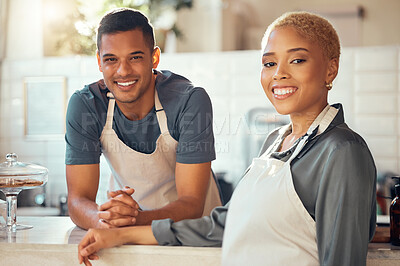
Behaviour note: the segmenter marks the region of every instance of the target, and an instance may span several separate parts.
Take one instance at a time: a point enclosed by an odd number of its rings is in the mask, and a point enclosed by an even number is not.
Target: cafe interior
[[[289,11],[309,11],[323,16],[334,25],[340,38],[342,49],[339,72],[329,96],[329,103],[343,103],[346,123],[364,138],[373,156],[377,170],[377,223],[381,228],[377,233],[378,240],[369,247],[366,265],[400,265],[400,250],[389,243],[390,205],[395,196],[396,176],[400,176],[400,30],[400,2],[396,0],[337,0],[329,1],[307,0],[302,1],[286,0],[279,1],[261,0],[202,0],[168,1],[132,0],[128,1],[98,0],[75,1],[67,0],[0,0],[0,164],[14,164],[39,176],[39,183],[6,197],[8,189],[0,186],[0,226],[6,228],[10,213],[14,213],[17,222],[31,227],[12,232],[0,231],[0,265],[78,265],[76,247],[85,232],[70,221],[67,202],[68,196],[65,168],[65,118],[69,99],[74,92],[103,77],[97,65],[95,40],[97,24],[102,15],[111,8],[123,6],[139,8],[149,16],[155,29],[156,43],[161,49],[160,70],[167,69],[184,76],[207,91],[212,103],[216,158],[212,163],[212,169],[222,191],[223,203],[228,202],[234,190],[253,158],[257,156],[267,135],[271,130],[290,122],[288,117],[277,113],[266,97],[260,83],[261,59],[261,40],[267,26],[282,13]],[[102,252],[102,259],[93,265],[112,265],[119,260],[140,265],[220,265],[221,248],[203,248],[185,247],[175,248],[125,245]],[[106,201],[111,171],[103,155],[100,160],[100,181],[96,201],[99,205]],[[0,181],[11,176],[0,169]]]

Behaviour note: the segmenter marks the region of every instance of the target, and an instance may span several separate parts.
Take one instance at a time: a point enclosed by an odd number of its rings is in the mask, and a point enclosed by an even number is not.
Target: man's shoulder
[[[205,89],[201,87],[196,86],[188,79],[180,75],[174,73],[170,71],[159,71],[156,83],[156,89],[159,95],[160,101],[165,109],[171,109],[176,110],[184,107],[188,105],[201,105],[206,104],[210,101],[207,93]]]
[[[157,73],[159,74],[156,81],[156,88],[159,94],[164,97],[169,96],[168,98],[183,97],[190,97],[191,94],[197,91],[206,93],[202,87],[195,86],[190,80],[183,76],[170,71],[164,70]]]
[[[87,113],[87,112],[95,114],[103,112],[106,110],[107,103],[106,90],[107,90],[103,80],[100,80],[87,85],[86,85],[81,89],[74,92],[71,96],[69,100],[67,116],[70,116],[74,114],[78,115],[83,112]]]
[[[108,90],[105,84],[103,79],[97,81],[90,84],[85,85],[82,89],[76,91],[75,94],[82,98],[82,100],[96,99],[100,100],[103,99],[106,94]]]

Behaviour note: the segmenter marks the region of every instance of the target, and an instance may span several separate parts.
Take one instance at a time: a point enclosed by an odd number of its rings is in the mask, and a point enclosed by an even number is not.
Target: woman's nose
[[[286,79],[289,78],[289,74],[288,73],[283,66],[278,66],[276,69],[276,70],[273,76],[273,79],[276,80]]]

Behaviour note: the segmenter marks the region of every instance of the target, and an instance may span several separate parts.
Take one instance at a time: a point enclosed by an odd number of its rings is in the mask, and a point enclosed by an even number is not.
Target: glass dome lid
[[[18,157],[15,153],[11,153],[6,155],[6,161],[0,164],[0,178],[40,178],[46,176],[48,172],[48,169],[42,166],[34,164],[28,163],[18,162]]]

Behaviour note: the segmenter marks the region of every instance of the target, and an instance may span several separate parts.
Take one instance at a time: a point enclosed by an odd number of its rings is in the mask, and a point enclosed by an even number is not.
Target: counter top
[[[24,230],[11,233],[0,231],[0,265],[78,265],[77,250],[77,246],[86,231],[76,227],[68,217],[36,217],[20,216],[17,223],[32,225],[32,229]],[[112,265],[116,264],[121,265],[220,265],[221,248],[194,247],[176,247],[123,245],[124,246],[103,250],[99,252],[100,260],[93,262],[93,265]],[[393,246],[388,243],[370,243],[369,248],[367,262],[367,266],[388,265],[386,266],[400,265],[400,247]]]
[[[17,218],[17,222],[21,224],[32,225],[32,229],[24,230],[11,233],[0,231],[0,265],[41,265],[45,266],[50,265],[78,265],[77,248],[78,244],[86,232],[73,224],[69,217],[35,217],[21,216]],[[93,265],[184,265],[220,265],[221,248],[193,247],[176,247],[124,245],[124,246],[107,249],[99,252],[100,260],[93,262]]]

